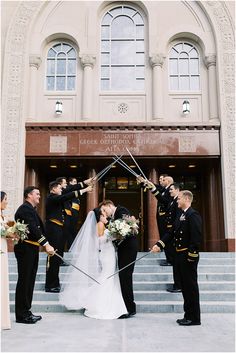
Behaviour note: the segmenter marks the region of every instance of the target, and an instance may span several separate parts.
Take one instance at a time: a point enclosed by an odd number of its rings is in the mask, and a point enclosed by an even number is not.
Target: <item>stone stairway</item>
[[[162,252],[161,254],[150,254],[136,263],[133,279],[134,281],[134,294],[138,312],[147,313],[158,313],[183,312],[183,299],[181,293],[170,293],[166,291],[167,286],[173,283],[172,266],[159,266],[160,260],[165,258]],[[235,253],[219,253],[201,252],[198,270],[198,280],[200,291],[201,312],[205,313],[231,313],[235,312]],[[46,253],[40,253],[40,258],[34,293],[32,311],[39,312],[62,312],[67,310],[62,306],[58,304],[58,293],[44,293]],[[13,253],[9,253],[9,270],[10,292],[10,301],[11,311],[14,312],[14,301],[15,289],[17,278],[17,272],[16,261]],[[64,280],[64,274],[68,267],[60,267],[60,279],[62,284]],[[70,260],[70,254],[65,252],[65,259]],[[139,257],[146,253],[138,253]]]

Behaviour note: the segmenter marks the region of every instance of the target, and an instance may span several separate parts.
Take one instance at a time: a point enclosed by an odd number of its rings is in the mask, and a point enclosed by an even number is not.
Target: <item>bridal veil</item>
[[[93,278],[97,279],[101,270],[99,264],[99,239],[97,233],[97,221],[95,211],[90,211],[83,225],[79,231],[69,251],[71,257],[70,262]],[[77,310],[83,308],[84,301],[86,300],[86,295],[88,288],[94,284],[95,282],[72,266],[69,266],[65,274],[62,283],[62,290],[59,296],[59,302],[70,310]]]

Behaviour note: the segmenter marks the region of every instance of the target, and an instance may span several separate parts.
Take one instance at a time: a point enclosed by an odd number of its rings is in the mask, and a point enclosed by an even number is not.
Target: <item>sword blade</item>
[[[120,165],[136,177],[140,176],[132,170],[123,160],[118,160],[120,161],[117,161]],[[115,158],[114,156],[113,158]]]
[[[122,155],[119,157],[117,156],[116,160],[111,163],[102,170],[97,174],[93,177],[94,180],[96,177],[96,181],[99,181],[112,167],[118,160],[122,158],[123,155]]]
[[[130,155],[132,159],[138,168],[145,179],[147,180],[147,178],[142,170],[135,159],[132,155],[130,151],[129,151],[127,147],[126,148],[126,149]]]
[[[96,282],[96,283],[100,285],[101,283],[99,282],[91,276],[89,275],[85,272],[79,268],[68,261],[64,260],[62,256],[61,256],[55,252],[54,255],[56,255],[58,257],[66,264],[73,267],[82,273],[89,278]]]
[[[106,278],[108,279],[112,277],[128,267],[135,263],[143,258],[147,256],[152,252],[150,250],[149,252],[140,257],[127,265],[117,271],[108,277]]]

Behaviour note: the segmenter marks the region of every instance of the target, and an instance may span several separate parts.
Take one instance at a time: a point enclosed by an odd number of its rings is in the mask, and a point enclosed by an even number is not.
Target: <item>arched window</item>
[[[200,79],[199,58],[199,54],[196,48],[191,44],[185,42],[181,42],[172,47],[169,58],[169,68],[170,86],[170,90],[193,91],[200,91]]]
[[[145,65],[144,34],[144,22],[142,17],[137,10],[129,6],[122,5],[109,10],[104,16],[102,20],[101,31],[101,90],[126,91],[137,91],[144,90],[144,83],[145,77],[144,73]]]
[[[59,43],[50,48],[47,55],[47,62],[46,85],[46,89],[52,91],[60,91],[75,90],[76,72],[76,52],[74,48],[70,45],[66,43]]]

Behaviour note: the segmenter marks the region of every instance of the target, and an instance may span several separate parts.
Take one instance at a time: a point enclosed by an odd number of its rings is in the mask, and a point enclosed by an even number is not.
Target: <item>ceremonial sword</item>
[[[54,254],[55,255],[58,257],[66,264],[73,267],[82,273],[86,276],[93,280],[94,281],[98,284],[100,285],[101,283],[96,280],[96,279],[92,277],[82,270],[76,266],[69,262],[65,260],[64,259],[64,258],[57,253],[56,254],[56,250]]]
[[[108,277],[106,278],[108,279],[117,274],[126,268],[135,263],[143,258],[147,256],[151,253],[152,253],[151,249],[150,251],[137,259],[125,266],[114,273]]]

